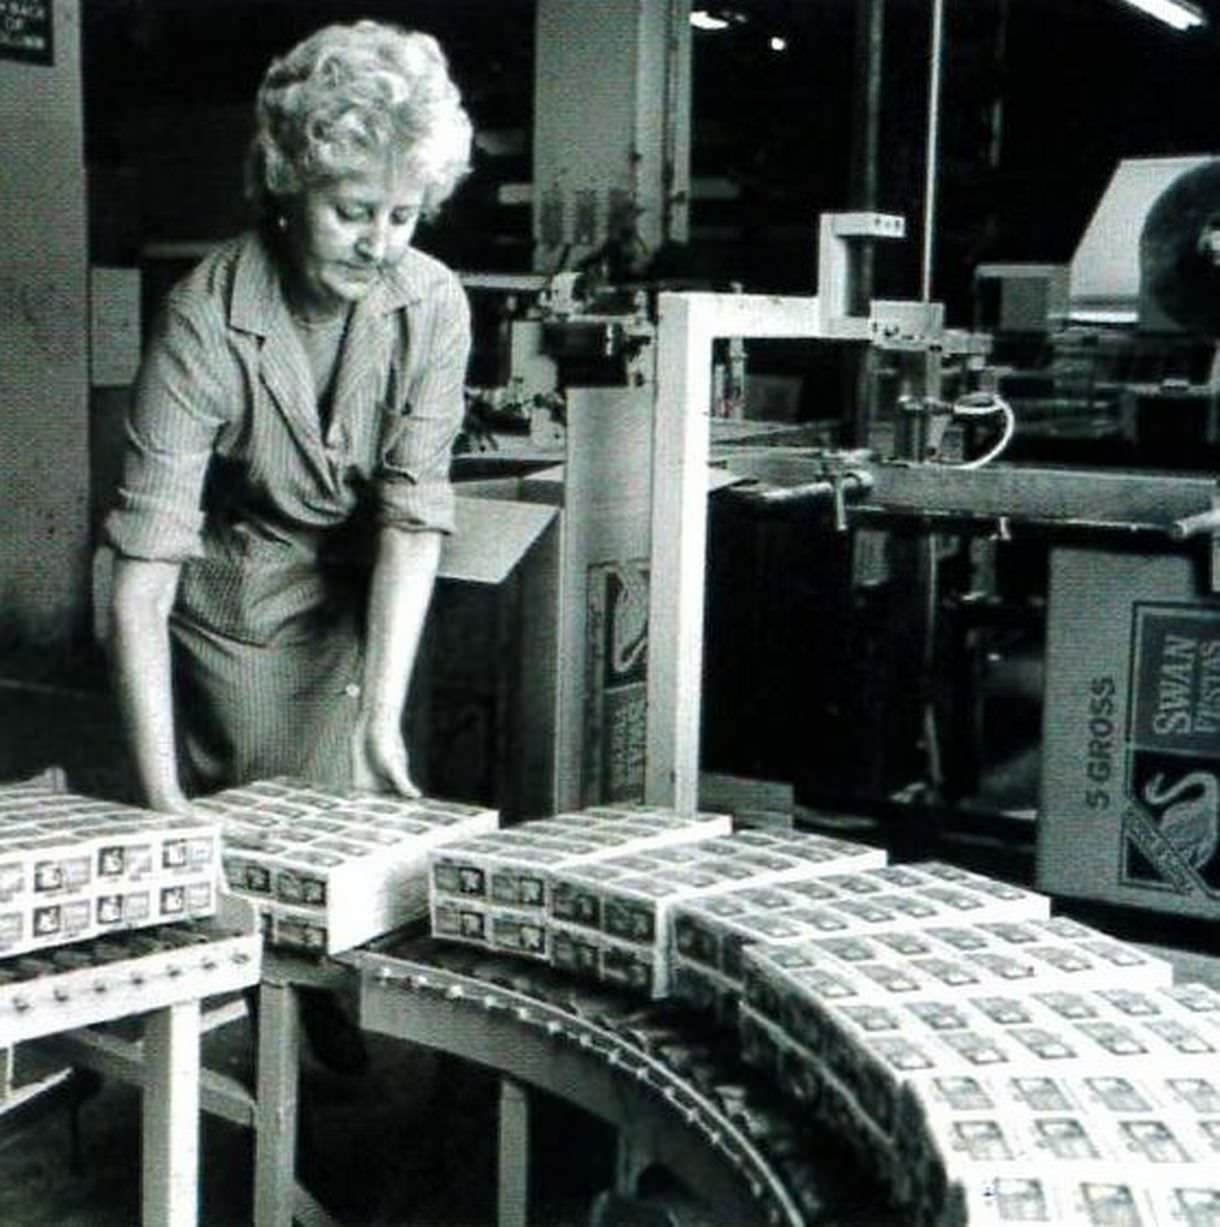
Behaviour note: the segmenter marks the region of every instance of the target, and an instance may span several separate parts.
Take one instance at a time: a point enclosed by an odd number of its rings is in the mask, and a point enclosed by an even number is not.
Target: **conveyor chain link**
[[[647,1088],[706,1145],[729,1161],[748,1187],[768,1223],[802,1227],[825,1219],[824,1191],[814,1165],[818,1143],[809,1124],[792,1118],[792,1110],[761,1077],[742,1063],[734,1036],[715,1027],[706,1017],[663,1003],[641,1007],[638,997],[588,987],[548,967],[449,946],[427,939],[414,939],[395,948],[373,950],[359,961],[374,983],[412,993],[431,993],[473,1009],[501,1014],[544,1034],[551,1042],[571,1044]]]

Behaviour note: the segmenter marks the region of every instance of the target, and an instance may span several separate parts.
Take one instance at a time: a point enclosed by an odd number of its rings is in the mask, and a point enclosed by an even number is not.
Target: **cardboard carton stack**
[[[220,849],[218,824],[205,820],[183,819],[30,784],[0,787],[0,958],[40,950],[120,931],[211,915],[215,910]]]
[[[552,959],[553,882],[560,871],[577,866],[589,866],[613,858],[641,857],[654,854],[679,855],[673,849],[728,833],[731,821],[727,815],[704,813],[685,818],[663,808],[636,804],[596,807],[529,822],[438,849],[431,854],[429,866],[431,925],[434,936],[547,961]]]
[[[427,856],[434,847],[495,830],[499,820],[496,810],[432,798],[408,799],[394,796],[333,790],[286,778],[275,778],[219,792],[195,803],[198,810],[214,816],[222,832],[225,889],[252,904],[262,917],[270,944],[313,953],[338,953],[428,915]]]

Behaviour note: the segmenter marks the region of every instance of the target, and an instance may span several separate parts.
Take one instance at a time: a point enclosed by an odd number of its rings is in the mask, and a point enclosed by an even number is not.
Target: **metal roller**
[[[1140,258],[1142,289],[1170,319],[1184,328],[1220,339],[1220,159],[1215,159],[1182,174],[1159,197],[1147,214],[1140,239]]]

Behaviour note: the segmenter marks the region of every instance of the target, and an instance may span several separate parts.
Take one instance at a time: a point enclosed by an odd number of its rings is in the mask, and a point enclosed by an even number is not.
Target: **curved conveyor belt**
[[[799,1109],[780,1098],[770,1082],[741,1063],[735,1037],[696,1013],[587,985],[549,967],[420,938],[360,951],[353,957],[361,972],[361,1022],[365,1028],[445,1051],[562,1098],[612,1124],[705,1201],[727,1223],[795,1227],[841,1221],[846,1202],[859,1202],[859,1170],[841,1146],[800,1116]]]

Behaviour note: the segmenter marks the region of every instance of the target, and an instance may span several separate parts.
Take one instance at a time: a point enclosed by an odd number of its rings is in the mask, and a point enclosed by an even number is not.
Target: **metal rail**
[[[519,960],[455,956],[448,947],[427,940],[411,942],[399,952],[362,951],[352,957],[361,971],[361,1021],[364,1028],[443,1050],[565,1099],[630,1134],[628,1140],[716,1205],[727,1221],[800,1227],[820,1217],[826,1206],[814,1174],[817,1144],[807,1121],[795,1122],[759,1077],[697,1029],[686,1030],[672,1007],[649,1005],[627,996],[587,989],[541,965],[536,970]]]

